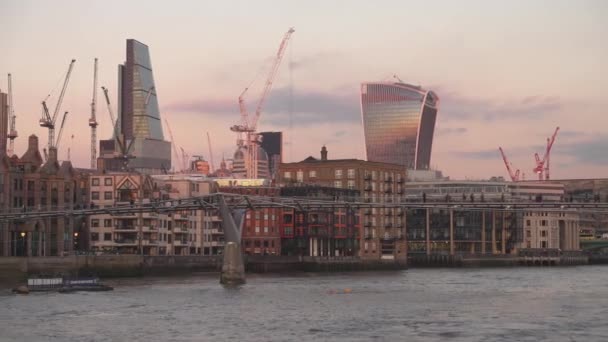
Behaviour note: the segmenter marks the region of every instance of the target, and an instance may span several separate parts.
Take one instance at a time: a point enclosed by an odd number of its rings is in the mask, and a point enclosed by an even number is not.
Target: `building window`
[[[99,194],[100,196],[99,192],[95,191],[91,193],[91,199],[94,200],[99,200]]]
[[[355,177],[355,169],[348,169],[347,173],[347,177],[350,179],[354,179]]]
[[[334,182],[334,187],[337,188],[342,188],[342,181],[337,180],[335,181]]]
[[[287,179],[291,179],[291,172],[287,171],[285,172],[284,173],[284,178]]]
[[[336,169],[335,172],[335,178],[340,179],[338,178],[342,178],[343,173],[341,172],[344,170],[340,169]]]
[[[296,176],[297,183],[298,182],[302,182],[304,181],[303,176],[303,171],[297,171]]]
[[[541,241],[541,248],[547,248],[547,241]]]
[[[355,189],[355,181],[353,180],[348,180],[348,189]]]
[[[528,228],[528,230],[526,230],[526,237],[530,238],[531,236],[531,232]]]
[[[264,229],[264,233],[268,233],[269,230],[267,226],[265,226]]]
[[[531,226],[531,221],[530,220],[526,220],[526,226]]]
[[[98,186],[100,185],[100,181],[99,178],[92,178],[92,186]]]
[[[547,225],[547,221],[545,220],[541,220],[541,226],[546,226]]]
[[[99,234],[97,233],[91,233],[91,241],[98,241],[99,239]]]
[[[258,226],[255,227],[255,232],[258,233],[260,232],[260,227]]]
[[[111,239],[111,233],[104,233],[104,241],[111,241],[112,237]]]
[[[316,178],[317,176],[316,170],[310,170],[309,173],[309,178]]]
[[[112,219],[104,219],[104,227],[111,227],[112,225]]]
[[[104,192],[104,199],[107,200],[111,200],[112,198],[112,193],[111,191],[108,191]]]
[[[91,227],[99,227],[100,222],[99,219],[92,219],[91,222]]]
[[[112,184],[112,178],[104,178],[104,185],[107,186],[111,186]]]
[[[547,234],[546,230],[541,230],[541,237],[546,237],[547,236],[546,232]]]

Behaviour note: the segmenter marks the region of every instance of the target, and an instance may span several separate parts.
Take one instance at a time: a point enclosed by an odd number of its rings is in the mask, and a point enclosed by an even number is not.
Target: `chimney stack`
[[[323,161],[327,161],[327,150],[325,146],[323,146],[321,150],[321,160]]]

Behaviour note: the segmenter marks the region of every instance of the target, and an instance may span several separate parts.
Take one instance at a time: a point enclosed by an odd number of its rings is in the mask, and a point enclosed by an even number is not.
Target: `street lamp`
[[[25,232],[21,232],[20,235],[22,238],[25,237],[26,233]]]
[[[79,233],[78,232],[74,232],[74,237],[78,237]]]

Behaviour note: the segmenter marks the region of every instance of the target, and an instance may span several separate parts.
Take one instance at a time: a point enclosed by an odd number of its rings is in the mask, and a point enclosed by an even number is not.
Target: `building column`
[[[430,209],[428,208],[426,208],[426,217],[425,221],[426,227],[426,252],[427,256],[431,254],[430,247]]]
[[[481,241],[481,253],[484,254],[486,253],[486,243],[485,238],[486,240],[485,232],[486,228],[485,217],[485,211],[482,211],[482,222]]]
[[[408,249],[407,228],[407,212],[406,208],[402,208],[403,215],[402,218],[403,231],[402,229],[403,239],[404,243],[403,244],[403,248],[404,258],[407,258]]]
[[[309,256],[313,256],[313,242],[312,237],[309,237]]]
[[[449,242],[450,246],[450,255],[453,256],[454,254],[454,216],[453,209],[450,209],[449,214],[449,226],[450,224],[449,230],[450,238]]]
[[[501,252],[502,254],[506,254],[506,217],[505,219],[506,212],[503,211],[502,216],[502,221],[501,240]]]
[[[492,210],[492,231],[491,235],[492,247],[492,254],[497,254],[496,245],[496,211],[494,210]]]
[[[27,257],[31,257],[32,255],[32,246],[33,238],[32,240],[33,232],[29,231],[27,232],[26,241],[26,255]]]

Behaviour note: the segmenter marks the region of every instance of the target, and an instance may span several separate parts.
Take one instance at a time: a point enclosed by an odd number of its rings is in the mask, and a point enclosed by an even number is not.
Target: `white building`
[[[575,211],[558,212],[546,211],[529,211],[524,213],[524,234],[523,241],[518,248],[548,249],[575,250],[580,250],[579,225],[579,214]]]

